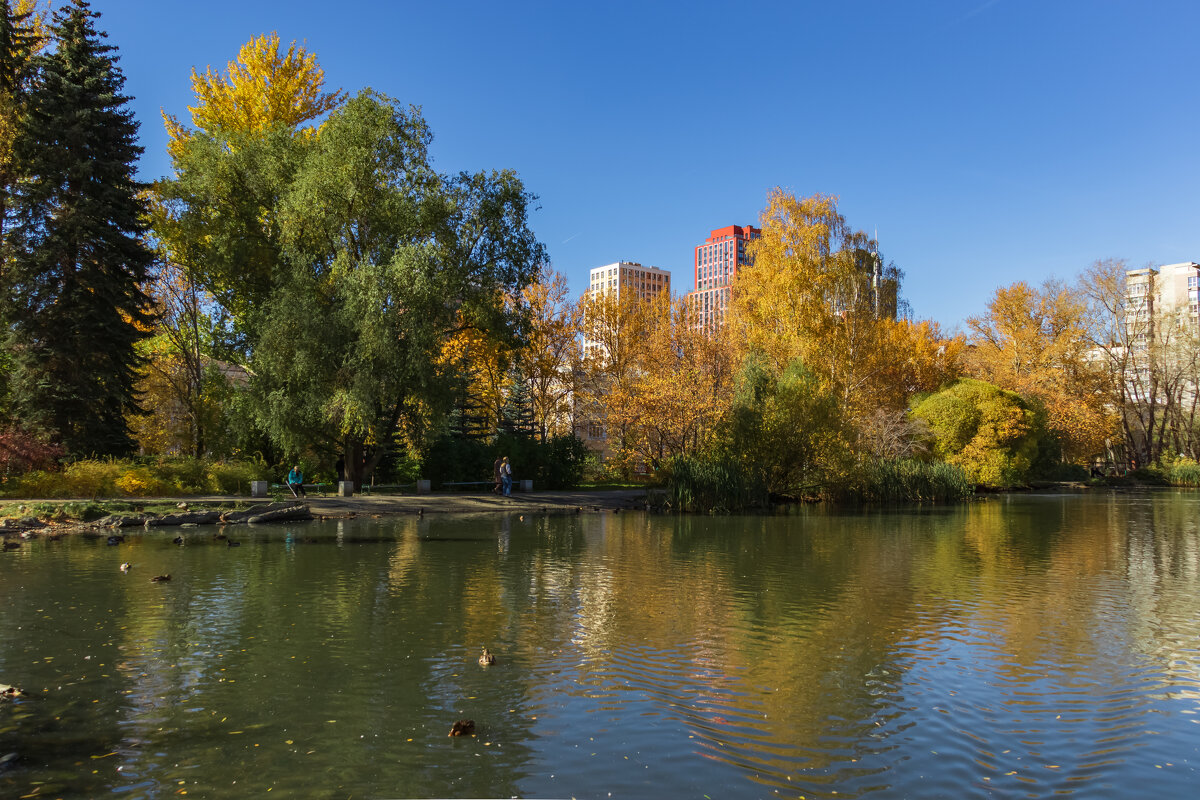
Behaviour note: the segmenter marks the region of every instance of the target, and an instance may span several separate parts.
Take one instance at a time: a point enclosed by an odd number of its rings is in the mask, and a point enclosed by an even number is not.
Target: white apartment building
[[[622,292],[634,291],[643,299],[651,299],[664,290],[670,291],[670,272],[653,266],[644,266],[639,263],[619,261],[615,263],[595,268],[590,271],[589,292],[594,294],[615,291],[619,297]]]
[[[670,294],[670,271],[634,262],[619,261],[615,263],[595,268],[590,271],[588,293],[593,296],[612,293],[619,298],[624,294],[633,293],[642,300],[650,300],[665,291]],[[595,355],[600,347],[599,343],[585,336],[583,344],[585,355]]]
[[[1143,343],[1153,336],[1154,319],[1156,314],[1170,313],[1178,317],[1187,318],[1194,324],[1200,325],[1200,263],[1190,262],[1172,264],[1126,271],[1126,287],[1127,299],[1126,324],[1135,343]]]

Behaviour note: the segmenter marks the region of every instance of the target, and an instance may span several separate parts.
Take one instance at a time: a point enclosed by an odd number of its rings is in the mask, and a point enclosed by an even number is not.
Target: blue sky
[[[223,67],[251,36],[273,31],[316,52],[331,85],[353,92],[368,86],[421,108],[434,133],[434,164],[443,173],[512,167],[541,201],[532,226],[576,292],[583,291],[589,268],[622,259],[671,269],[675,291],[691,290],[691,251],[714,227],[755,223],[771,188],[836,195],[851,225],[879,235],[882,251],[906,273],[903,289],[917,318],[933,318],[952,328],[983,309],[997,287],[1014,282],[1072,277],[1098,258],[1124,258],[1133,266],[1200,259],[1200,49],[1200,2],[1022,0],[779,2],[411,2],[280,0],[92,0],[121,62],[142,128],[142,177],[149,180],[168,172],[160,109],[185,117],[191,68]]]

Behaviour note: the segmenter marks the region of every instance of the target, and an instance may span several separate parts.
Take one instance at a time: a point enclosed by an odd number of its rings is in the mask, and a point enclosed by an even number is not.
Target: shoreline
[[[306,505],[314,518],[344,518],[362,515],[376,516],[414,514],[478,514],[501,513],[577,513],[644,509],[648,489],[630,489],[538,491],[503,497],[489,493],[452,493],[355,495],[347,498],[334,495],[309,495],[298,500]],[[192,510],[200,510],[219,505],[274,503],[275,497],[253,498],[240,495],[203,495],[205,496],[84,498],[10,499],[0,500],[0,519],[28,515],[19,508],[46,504],[61,505],[72,503],[119,503],[137,506],[159,506],[185,504]],[[88,525],[85,521],[59,523],[59,525]],[[295,498],[283,497],[282,502],[293,503]]]

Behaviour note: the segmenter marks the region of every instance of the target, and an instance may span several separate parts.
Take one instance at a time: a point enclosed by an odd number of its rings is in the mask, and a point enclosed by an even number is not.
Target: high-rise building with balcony
[[[760,236],[762,231],[752,226],[730,225],[713,231],[703,244],[696,246],[694,253],[694,290],[687,295],[687,300],[694,313],[697,323],[706,329],[713,330],[723,324],[730,297],[732,283],[740,268],[750,263],[746,250],[748,243]]]
[[[1126,271],[1126,287],[1127,301],[1125,319],[1132,345],[1144,344],[1155,337],[1155,321],[1168,314],[1194,326],[1200,323],[1200,264],[1192,261]]]

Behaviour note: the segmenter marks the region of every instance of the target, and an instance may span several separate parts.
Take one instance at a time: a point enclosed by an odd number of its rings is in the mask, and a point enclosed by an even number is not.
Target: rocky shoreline
[[[147,528],[167,526],[194,527],[205,525],[256,524],[275,522],[312,520],[314,516],[307,503],[293,502],[273,502],[255,505],[243,510],[188,510],[186,503],[180,503],[178,513],[155,514],[151,513],[123,514],[112,514],[90,522],[72,521],[65,523],[53,523],[33,517],[0,520],[0,537],[4,538],[3,549],[14,549],[21,544],[8,538],[14,536],[23,541],[46,533],[57,535],[64,532],[142,527]]]

